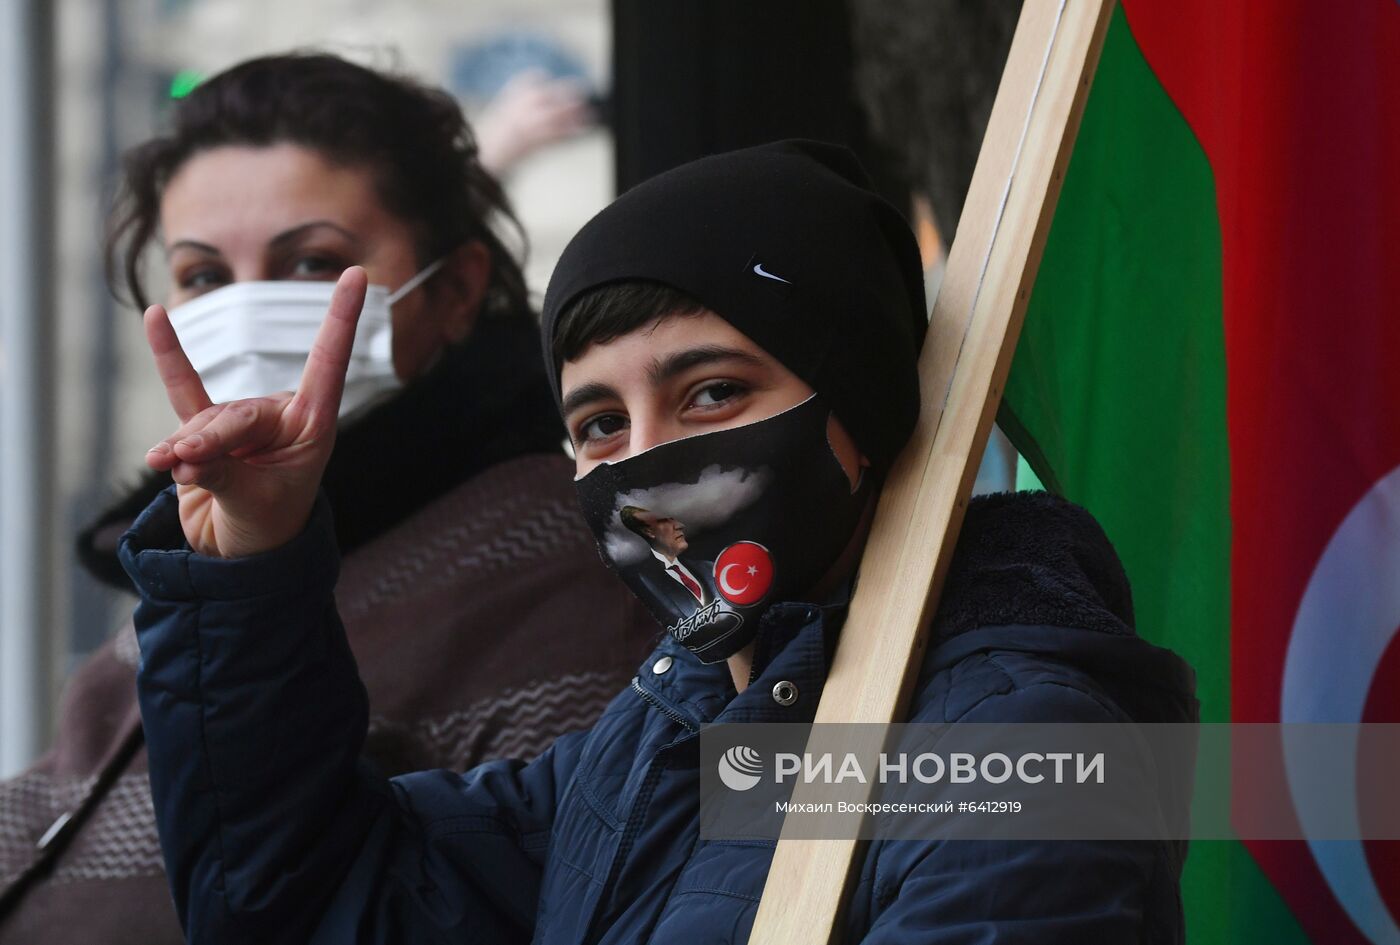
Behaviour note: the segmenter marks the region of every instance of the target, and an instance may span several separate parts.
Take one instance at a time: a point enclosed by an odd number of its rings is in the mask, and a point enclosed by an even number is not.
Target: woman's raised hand
[[[145,329],[161,380],[181,424],[177,430],[150,450],[145,460],[152,469],[170,471],[178,489],[180,522],[190,546],[200,554],[228,558],[255,554],[281,546],[299,534],[308,520],[335,438],[338,412],[357,323],[364,301],[367,279],[364,269],[351,266],[340,276],[328,310],[308,358],[298,391],[214,405],[184,353],[163,306],[153,305],[144,312]]]

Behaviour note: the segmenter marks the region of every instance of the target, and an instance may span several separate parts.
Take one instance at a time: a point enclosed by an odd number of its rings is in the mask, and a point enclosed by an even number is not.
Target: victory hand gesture
[[[147,453],[146,462],[152,469],[170,471],[178,489],[180,522],[189,545],[200,554],[228,558],[255,554],[281,546],[299,534],[308,520],[335,439],[337,416],[357,324],[368,280],[362,267],[349,267],[340,277],[323,323],[312,346],[298,391],[213,405],[199,377],[184,353],[163,306],[153,305],[144,312],[145,331],[162,381],[181,426]]]

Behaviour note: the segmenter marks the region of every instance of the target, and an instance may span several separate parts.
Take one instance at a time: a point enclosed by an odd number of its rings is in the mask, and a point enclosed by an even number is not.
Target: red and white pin
[[[774,567],[771,556],[765,546],[749,541],[740,541],[729,546],[716,559],[714,567],[715,584],[722,596],[730,603],[741,606],[749,606],[762,600],[771,587],[774,575]]]

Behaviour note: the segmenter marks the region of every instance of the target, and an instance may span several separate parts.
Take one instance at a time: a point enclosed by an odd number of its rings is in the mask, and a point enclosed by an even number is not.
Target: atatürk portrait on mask
[[[713,562],[693,559],[682,560],[682,556],[689,548],[684,524],[678,520],[638,506],[628,505],[619,510],[619,518],[626,527],[646,541],[659,567],[653,568],[643,564],[637,576],[660,596],[673,602],[678,617],[685,617],[715,601],[716,595],[713,583]]]

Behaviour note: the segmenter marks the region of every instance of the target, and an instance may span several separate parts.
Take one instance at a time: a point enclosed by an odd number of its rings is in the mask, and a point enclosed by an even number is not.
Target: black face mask
[[[604,463],[576,482],[581,506],[603,557],[675,638],[707,664],[727,659],[754,639],[763,612],[774,602],[794,599],[810,591],[825,576],[850,541],[868,501],[871,477],[862,474],[855,490],[832,450],[826,434],[830,409],[816,395],[772,418],[744,426],[672,441],[616,463]]]

